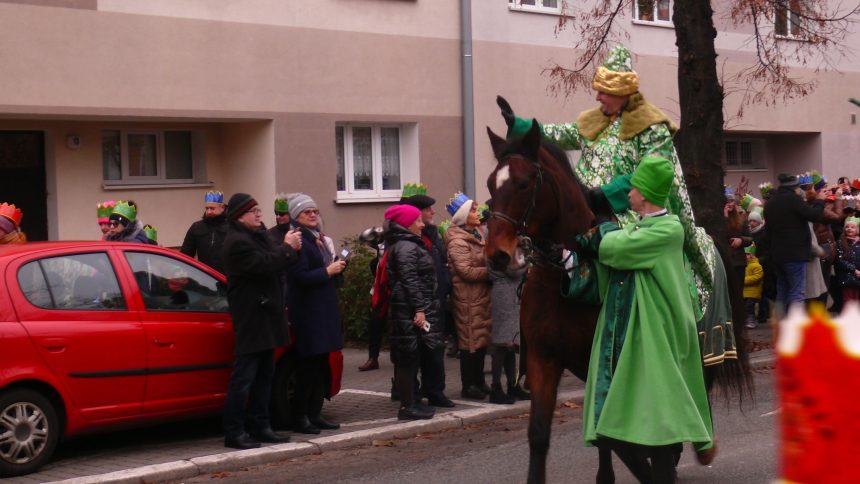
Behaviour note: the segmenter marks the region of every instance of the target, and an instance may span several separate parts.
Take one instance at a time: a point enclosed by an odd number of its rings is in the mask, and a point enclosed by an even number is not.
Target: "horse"
[[[545,470],[558,384],[562,373],[566,369],[585,382],[600,306],[562,297],[560,288],[566,272],[562,264],[561,249],[578,250],[576,237],[592,228],[596,217],[607,217],[612,214],[600,212],[596,215],[589,204],[589,190],[581,184],[562,150],[543,138],[536,120],[528,133],[520,139],[505,140],[486,128],[498,163],[486,182],[493,201],[493,210],[488,221],[486,255],[489,264],[499,268],[507,266],[518,248],[530,253],[532,265],[521,289],[521,335],[525,340],[528,386],[532,394],[528,429],[529,455],[528,483],[545,483]],[[739,324],[734,330],[738,348],[738,363],[730,368],[724,364],[705,367],[706,380],[709,390],[716,381],[724,388],[751,388]],[[644,459],[630,459],[630,453],[613,448],[638,480],[650,483],[650,467]],[[600,445],[597,483],[613,483],[614,479],[610,449]],[[734,321],[743,321],[742,301],[733,298],[732,309]],[[680,457],[681,445],[674,450],[675,463]],[[721,258],[727,261],[725,250],[717,244]],[[738,281],[730,280],[730,284],[737,285]]]

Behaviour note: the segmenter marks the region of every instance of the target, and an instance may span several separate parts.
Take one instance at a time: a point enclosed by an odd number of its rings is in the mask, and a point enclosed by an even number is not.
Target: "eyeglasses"
[[[114,228],[118,227],[120,225],[118,221],[111,221],[108,223],[109,227]]]
[[[289,212],[277,212],[276,210],[275,214],[277,218],[278,217],[289,216]]]
[[[317,215],[321,212],[317,209],[307,209],[302,212],[302,214],[313,215]]]
[[[249,210],[249,212],[255,215],[258,215],[262,213],[262,210],[259,208],[256,208]]]

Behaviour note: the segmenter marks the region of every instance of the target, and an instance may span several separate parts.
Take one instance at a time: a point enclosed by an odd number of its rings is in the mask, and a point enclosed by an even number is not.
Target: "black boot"
[[[490,403],[499,404],[511,404],[515,403],[516,399],[510,395],[506,395],[503,391],[500,383],[494,383],[492,387],[489,399]]]
[[[340,428],[340,424],[333,423],[328,421],[318,414],[317,416],[309,417],[309,422],[314,426],[322,430],[336,430]]]
[[[430,411],[419,407],[414,404],[407,407],[401,406],[398,412],[398,420],[409,420],[430,419],[435,415],[435,410],[431,409]]]
[[[530,392],[524,390],[521,386],[517,385],[512,385],[508,384],[508,395],[513,397],[518,400],[530,400],[531,398]]]
[[[225,447],[238,449],[243,450],[251,449],[260,447],[260,443],[251,438],[246,432],[237,436],[229,436],[225,437]]]
[[[255,432],[251,432],[251,435],[254,440],[258,442],[269,443],[286,443],[290,441],[290,436],[276,434],[270,427],[260,431]]]
[[[301,416],[294,419],[293,430],[295,432],[305,434],[320,434],[320,429],[312,424],[309,420],[307,416]]]

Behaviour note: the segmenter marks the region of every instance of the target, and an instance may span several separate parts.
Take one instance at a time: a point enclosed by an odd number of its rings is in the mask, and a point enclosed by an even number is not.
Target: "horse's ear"
[[[526,134],[523,139],[523,147],[531,157],[531,159],[536,160],[538,159],[538,152],[541,146],[542,130],[540,125],[536,119],[532,119],[532,125]]]
[[[498,161],[498,159],[500,154],[502,150],[507,143],[507,141],[494,133],[488,125],[487,130],[488,134],[494,154]]]

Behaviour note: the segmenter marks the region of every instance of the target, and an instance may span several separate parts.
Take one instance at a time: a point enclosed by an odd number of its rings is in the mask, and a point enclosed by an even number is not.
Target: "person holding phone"
[[[318,434],[322,430],[331,430],[339,428],[339,424],[329,422],[320,415],[323,405],[329,353],[342,350],[343,342],[335,281],[345,269],[346,261],[336,259],[331,240],[321,232],[320,212],[315,201],[305,193],[296,193],[289,197],[289,210],[293,226],[301,232],[302,247],[297,264],[288,270],[288,304],[292,326],[296,341],[294,349],[297,355],[296,388],[293,409],[293,431],[308,434]]]

